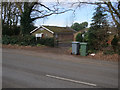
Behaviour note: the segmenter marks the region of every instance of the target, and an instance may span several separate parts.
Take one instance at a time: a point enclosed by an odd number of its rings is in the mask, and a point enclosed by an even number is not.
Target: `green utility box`
[[[83,42],[80,42],[80,55],[82,56],[86,56],[87,54],[87,43]]]

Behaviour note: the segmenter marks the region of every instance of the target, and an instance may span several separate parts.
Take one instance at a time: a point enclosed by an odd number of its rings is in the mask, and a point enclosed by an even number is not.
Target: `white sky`
[[[76,1],[83,2],[95,2],[104,1],[108,1],[115,2],[120,1],[120,0],[0,0],[3,2],[37,2],[35,1],[44,2],[57,2],[55,1],[64,2],[78,2]]]
[[[72,24],[72,23],[76,22],[81,23],[87,21],[89,23],[89,27],[92,19],[90,18],[92,18],[95,6],[87,5],[85,6],[80,7],[82,8],[77,9],[75,13],[75,18],[72,12],[68,12],[58,15],[54,15],[50,16],[46,19],[39,19],[34,22],[36,26],[38,26],[42,24],[43,25],[58,26],[71,26]],[[74,2],[78,1],[85,2],[97,2],[102,0],[59,0],[57,1],[64,2]],[[58,0],[40,0],[38,1],[44,2],[54,2]],[[14,2],[16,1],[20,1],[24,2],[25,1],[29,1],[27,0],[1,0],[4,1],[10,1]],[[115,2],[118,0],[111,0],[109,1]],[[36,1],[38,0],[29,0],[30,2],[32,1]],[[104,0],[106,1],[108,0]]]
[[[80,23],[85,22],[85,21],[89,23],[89,27],[90,26],[92,15],[93,17],[93,14],[95,6],[87,5],[85,5],[81,7],[76,10],[75,15],[75,17],[73,13],[74,12],[67,12],[62,14],[49,16],[48,19],[44,19],[40,20],[42,19],[36,20],[35,24],[36,26],[43,25],[58,26],[71,26],[72,24],[72,23],[76,22]]]

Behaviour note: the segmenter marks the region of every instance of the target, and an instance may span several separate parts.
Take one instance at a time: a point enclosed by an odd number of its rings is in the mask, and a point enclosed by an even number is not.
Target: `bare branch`
[[[108,4],[105,2],[106,3],[108,7],[110,12],[113,19],[117,26],[118,25],[119,26],[120,25],[118,21],[116,19],[113,13],[112,9],[109,4]]]
[[[57,12],[52,12],[52,13],[41,16],[33,18],[32,17],[32,21],[36,20],[37,19],[42,18],[55,14],[61,14],[69,11],[73,9],[68,9],[70,10],[61,11],[63,12],[59,12],[55,13]]]
[[[112,6],[111,2],[108,2],[109,6],[111,6],[111,7],[117,16],[120,18],[120,13]]]
[[[22,12],[23,14],[22,8],[20,7],[22,7],[20,2],[16,2],[16,4],[21,14]]]
[[[40,13],[44,12],[44,10],[40,10],[42,11],[36,9],[32,9],[32,11],[35,11]]]
[[[36,3],[41,6],[42,6],[50,11],[52,11],[50,8],[41,3]]]

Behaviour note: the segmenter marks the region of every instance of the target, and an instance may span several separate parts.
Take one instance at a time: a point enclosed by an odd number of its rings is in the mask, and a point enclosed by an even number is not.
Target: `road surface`
[[[3,56],[3,69],[2,67],[3,73],[3,88],[117,88],[118,86],[118,66],[117,62],[112,62],[96,60],[88,59],[84,58],[80,58],[70,55],[62,55],[50,53],[40,53],[33,51],[22,50],[12,49],[6,49],[4,48],[2,52]]]

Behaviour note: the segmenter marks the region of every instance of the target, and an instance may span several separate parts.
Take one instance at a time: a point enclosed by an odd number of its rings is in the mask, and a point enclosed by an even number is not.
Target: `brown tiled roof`
[[[60,33],[63,32],[61,33],[66,32],[70,32],[75,33],[76,31],[71,28],[67,27],[63,27],[53,26],[44,26],[43,24],[43,26],[52,31],[56,33]]]

